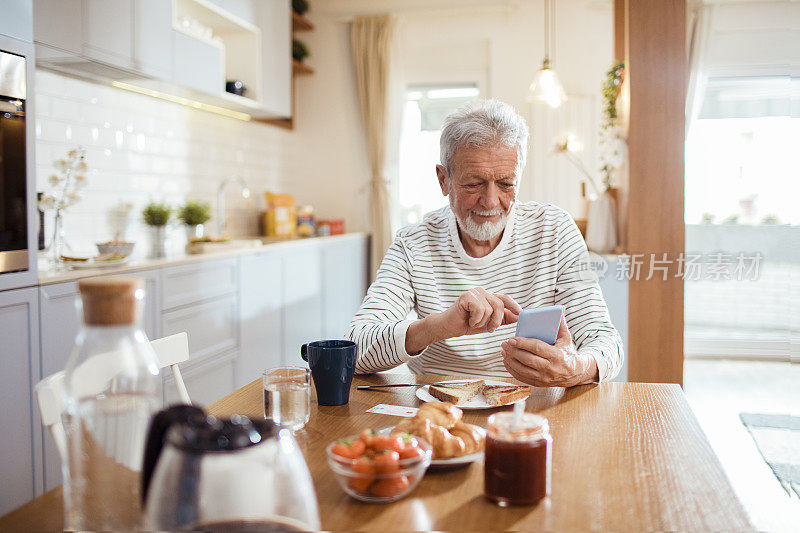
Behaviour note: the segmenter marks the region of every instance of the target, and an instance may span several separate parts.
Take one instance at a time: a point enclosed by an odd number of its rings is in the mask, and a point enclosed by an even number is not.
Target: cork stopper
[[[95,326],[113,326],[132,325],[136,323],[139,303],[144,295],[140,290],[143,285],[142,279],[130,277],[116,277],[116,278],[80,280],[79,289],[83,306],[84,324]]]

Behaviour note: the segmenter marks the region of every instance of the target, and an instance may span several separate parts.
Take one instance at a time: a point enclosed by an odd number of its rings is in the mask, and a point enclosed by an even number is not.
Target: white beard
[[[472,238],[478,241],[488,241],[500,234],[505,228],[507,221],[507,214],[503,209],[498,210],[488,211],[470,210],[465,220],[459,217],[454,208],[451,195],[450,203],[451,209],[455,215],[459,228]],[[496,222],[487,221],[481,224],[476,223],[470,215],[473,213],[485,216],[489,216],[500,215],[500,219]]]

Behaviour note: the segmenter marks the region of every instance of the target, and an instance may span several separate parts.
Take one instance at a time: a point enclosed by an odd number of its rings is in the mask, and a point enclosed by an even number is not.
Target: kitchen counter
[[[109,275],[129,273],[166,266],[170,266],[193,263],[210,259],[215,259],[261,253],[274,250],[281,250],[296,247],[313,245],[318,243],[359,238],[365,237],[366,233],[360,232],[353,232],[334,236],[303,238],[270,241],[260,246],[254,246],[243,248],[234,248],[211,253],[193,254],[173,254],[163,258],[133,258],[121,264],[115,264],[98,268],[74,269],[67,267],[63,270],[54,270],[46,268],[40,265],[38,278],[40,286],[102,275]]]

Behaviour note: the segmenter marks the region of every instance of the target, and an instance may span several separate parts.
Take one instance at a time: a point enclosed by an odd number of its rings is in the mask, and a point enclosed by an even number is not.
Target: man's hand
[[[432,314],[410,325],[406,334],[406,349],[409,354],[419,353],[430,344],[450,338],[479,333],[492,332],[501,325],[516,323],[522,309],[509,295],[489,293],[479,286],[463,293],[453,305],[443,312]]]
[[[556,343],[552,346],[540,340],[515,337],[501,344],[504,363],[507,370],[518,380],[536,386],[559,386],[568,387],[595,381],[599,378],[596,362],[592,356],[579,354],[574,345],[565,319],[562,315]]]
[[[462,294],[454,304],[440,315],[439,325],[443,338],[449,338],[486,332],[492,332],[501,325],[516,323],[522,309],[510,296],[503,294],[491,294],[478,286]]]

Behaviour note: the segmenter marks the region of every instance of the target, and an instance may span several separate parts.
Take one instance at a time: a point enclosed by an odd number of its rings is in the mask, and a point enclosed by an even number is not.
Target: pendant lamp
[[[544,0],[545,21],[544,25],[545,47],[545,55],[541,69],[537,73],[529,88],[528,99],[529,102],[543,101],[555,109],[560,106],[562,102],[566,100],[566,94],[555,72],[551,66],[550,54],[551,44],[555,42],[554,31],[555,33],[555,19],[554,6],[551,0]]]

